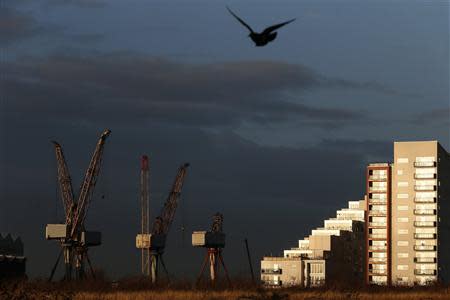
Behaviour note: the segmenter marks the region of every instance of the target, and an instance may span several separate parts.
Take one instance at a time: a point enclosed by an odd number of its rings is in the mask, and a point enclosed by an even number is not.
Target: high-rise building
[[[366,181],[367,200],[366,229],[366,283],[371,284],[387,285],[391,280],[391,238],[391,166],[387,163],[374,163],[367,166]]]
[[[392,250],[391,254],[392,260],[391,268],[392,276],[392,284],[397,285],[425,284],[438,281],[449,282],[449,276],[450,258],[449,254],[450,244],[450,156],[437,141],[422,141],[418,142],[394,142],[394,161],[392,171]]]

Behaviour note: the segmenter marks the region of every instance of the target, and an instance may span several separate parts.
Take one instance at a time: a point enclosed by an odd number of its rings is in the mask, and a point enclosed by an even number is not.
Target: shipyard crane
[[[97,246],[101,244],[101,233],[97,231],[86,231],[84,224],[95,185],[97,181],[100,170],[105,142],[111,131],[106,129],[101,135],[97,143],[78,195],[76,200],[74,196],[70,174],[65,159],[61,145],[57,142],[53,142],[55,147],[59,188],[63,202],[65,214],[65,222],[62,224],[47,224],[46,229],[46,239],[51,240],[58,240],[62,248],[53,268],[49,280],[51,282],[62,255],[64,258],[65,271],[64,280],[71,280],[74,270],[76,279],[81,279],[85,277],[84,265],[86,260],[90,268],[91,274],[94,276],[93,268],[88,256],[88,248],[92,246]]]
[[[141,234],[136,237],[136,244],[137,248],[148,248],[150,257],[150,272],[152,283],[156,283],[158,278],[159,268],[160,263],[168,276],[168,272],[163,259],[163,255],[165,248],[166,239],[173,221],[178,204],[178,202],[189,164],[185,163],[179,167],[177,174],[168,197],[165,202],[161,212],[155,219],[152,226],[152,230],[150,234]]]
[[[208,248],[202,265],[200,274],[197,280],[197,284],[199,283],[202,277],[207,264],[209,261],[210,277],[210,281],[213,286],[216,282],[219,269],[219,262],[222,266],[228,283],[231,287],[231,282],[224,261],[222,254],[222,250],[225,246],[225,233],[223,233],[223,215],[220,213],[216,213],[213,217],[213,222],[210,231],[194,231],[192,235],[192,245],[195,247],[199,247]]]

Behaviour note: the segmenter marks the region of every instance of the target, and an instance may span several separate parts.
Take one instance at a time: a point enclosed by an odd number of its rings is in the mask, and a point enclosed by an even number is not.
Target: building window
[[[397,170],[397,175],[403,175],[403,170]]]
[[[408,229],[398,229],[398,234],[401,235],[408,234]]]
[[[409,244],[409,242],[407,241],[398,241],[397,244],[399,246],[408,246]]]
[[[406,223],[410,220],[406,217],[399,217],[398,219],[397,217],[397,222],[402,223]]]
[[[408,258],[409,256],[409,254],[407,253],[398,253],[397,256],[399,258]]]
[[[397,161],[398,164],[402,164],[410,162],[409,161],[409,159],[407,158],[398,158]]]
[[[404,193],[399,193],[401,194],[397,194],[397,198],[400,199],[406,199],[410,196],[409,195]]]
[[[408,187],[409,186],[408,182],[407,182],[401,181],[403,182],[398,182],[397,185],[399,187]]]
[[[320,274],[324,273],[323,272],[323,264],[319,263],[311,263],[311,273]]]
[[[399,206],[397,207],[399,211],[407,211],[409,207],[407,206]]]

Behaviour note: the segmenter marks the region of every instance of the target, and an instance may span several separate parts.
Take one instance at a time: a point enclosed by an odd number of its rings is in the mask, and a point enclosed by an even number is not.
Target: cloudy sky
[[[297,241],[350,200],[360,199],[364,193],[364,169],[367,162],[391,160],[393,140],[439,140],[446,149],[450,149],[449,56],[449,1],[346,1],[317,0],[287,1],[125,0],[0,0],[0,232],[14,232],[24,239],[30,277],[47,276],[58,253],[58,244],[44,240],[44,224],[61,221],[63,214],[56,183],[55,160],[51,140],[58,140],[63,146],[75,187],[79,186],[98,137],[105,127],[113,130],[106,146],[103,166],[87,219],[88,229],[103,231],[103,246],[91,250],[93,264],[115,278],[139,273],[139,254],[133,243],[139,227],[139,157],[146,152],[151,159],[151,215],[157,215],[180,163],[190,162],[185,188],[167,246],[166,261],[171,272],[179,278],[192,277],[200,268],[203,252],[190,246],[190,231],[209,228],[212,214],[219,210],[223,213],[227,244],[224,254],[229,268],[236,275],[248,275],[243,238],[249,238],[255,265],[264,254],[280,254],[283,248],[296,247]],[[246,30],[226,11],[227,5],[257,30],[294,17],[298,20],[280,29],[276,41],[263,48],[254,47]]]

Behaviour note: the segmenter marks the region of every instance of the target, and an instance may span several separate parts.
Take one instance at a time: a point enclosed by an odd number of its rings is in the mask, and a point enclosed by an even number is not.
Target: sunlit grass
[[[335,299],[350,300],[380,300],[384,299],[407,300],[450,299],[450,288],[445,286],[392,288],[380,287],[351,288],[347,287],[331,287],[316,289],[302,289],[298,288],[284,289],[264,289],[244,281],[233,281],[234,288],[227,288],[225,282],[214,288],[206,286],[194,288],[188,281],[173,283],[169,285],[163,283],[156,287],[152,286],[147,280],[137,279],[129,279],[114,283],[103,280],[66,283],[50,283],[38,280],[30,281],[0,282],[0,299],[16,299],[95,300],[164,300],[168,299],[179,300],[220,300],[225,299],[248,300],[321,300]]]

